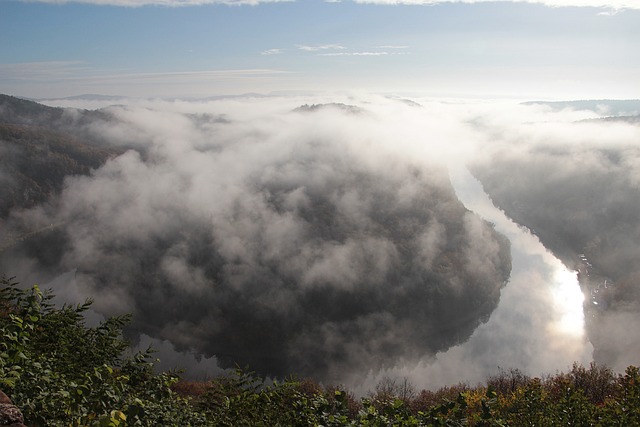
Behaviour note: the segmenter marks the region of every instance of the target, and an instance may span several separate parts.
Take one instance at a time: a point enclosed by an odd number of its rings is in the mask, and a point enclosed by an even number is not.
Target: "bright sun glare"
[[[584,313],[583,308],[584,296],[580,288],[577,278],[576,273],[562,267],[557,269],[554,275],[554,281],[552,289],[552,294],[558,315],[558,317],[554,323],[558,331],[567,335],[575,337],[582,337],[584,334]]]

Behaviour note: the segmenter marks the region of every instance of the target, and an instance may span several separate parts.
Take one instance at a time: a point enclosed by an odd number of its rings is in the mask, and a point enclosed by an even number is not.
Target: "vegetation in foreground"
[[[516,370],[505,371],[487,380],[487,384],[472,387],[462,384],[433,391],[423,390],[418,392],[409,384],[384,379],[367,398],[357,399],[341,388],[320,386],[309,380],[288,379],[282,382],[269,383],[253,374],[238,369],[235,374],[205,382],[182,381],[176,373],[154,373],[150,350],[128,358],[122,332],[128,317],[112,317],[93,329],[85,325],[83,315],[91,303],[55,308],[50,292],[43,292],[36,286],[26,290],[19,289],[11,279],[1,278],[0,284],[0,387],[24,413],[25,423],[30,426],[433,426],[640,426],[640,370],[631,365],[622,376],[595,364],[585,367],[575,364],[570,371],[541,378],[531,378]]]

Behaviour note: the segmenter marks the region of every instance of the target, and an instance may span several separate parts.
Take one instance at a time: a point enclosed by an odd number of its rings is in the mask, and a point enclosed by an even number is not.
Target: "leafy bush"
[[[26,290],[19,289],[11,279],[2,278],[0,294],[0,386],[23,412],[27,424],[36,426],[117,425],[175,425],[185,418],[186,424],[205,418],[187,407],[187,401],[174,395],[170,386],[179,379],[176,375],[166,373],[154,375],[149,350],[130,358],[122,357],[127,345],[120,332],[128,317],[112,317],[94,328],[86,327],[82,313],[90,307],[92,301],[76,306],[53,307],[51,293],[42,291],[36,286]]]

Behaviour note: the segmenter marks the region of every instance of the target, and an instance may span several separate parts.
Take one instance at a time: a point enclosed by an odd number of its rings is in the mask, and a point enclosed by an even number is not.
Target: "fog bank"
[[[436,387],[458,381],[478,382],[498,369],[516,367],[533,376],[568,368],[573,361],[590,362],[592,333],[606,323],[607,336],[620,344],[605,347],[619,360],[632,361],[635,353],[621,344],[629,331],[618,331],[610,322],[622,313],[636,313],[630,304],[612,307],[595,318],[589,310],[585,320],[572,255],[584,252],[560,219],[582,217],[579,229],[599,233],[609,225],[598,221],[598,212],[618,212],[616,218],[635,218],[636,166],[632,144],[640,134],[634,123],[599,121],[609,111],[506,102],[415,99],[411,101],[359,94],[354,96],[242,98],[203,101],[123,100],[123,105],[106,107],[87,121],[81,112],[70,121],[77,131],[122,152],[88,175],[68,177],[60,194],[35,208],[13,211],[2,224],[2,232],[31,236],[0,253],[0,268],[25,283],[48,280],[70,270],[74,277],[53,282],[60,297],[69,300],[96,299],[95,310],[102,315],[133,312],[132,335],[141,338],[140,346],[154,341],[172,364],[188,363],[191,375],[208,374],[238,362],[267,375],[297,374],[366,391],[382,376],[407,377],[420,387]],[[615,271],[638,252],[636,244],[621,234],[609,238],[626,246],[619,258],[589,252],[589,261]],[[509,216],[496,209],[475,180],[464,171],[469,164],[491,197]],[[527,225],[565,264],[548,252],[537,237],[516,224]],[[594,201],[586,188],[609,188]],[[636,285],[629,284],[621,300],[633,294]],[[608,163],[592,154],[606,150]],[[525,206],[529,216],[517,214],[517,206]],[[557,185],[572,182],[584,190]],[[601,181],[614,170],[614,181]]]

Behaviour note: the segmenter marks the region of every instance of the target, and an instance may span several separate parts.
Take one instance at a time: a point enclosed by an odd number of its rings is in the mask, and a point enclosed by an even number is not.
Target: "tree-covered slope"
[[[30,208],[46,201],[52,196],[61,193],[65,177],[75,175],[88,175],[92,169],[98,168],[109,158],[123,151],[122,150],[101,146],[83,133],[77,123],[82,115],[92,114],[88,112],[79,112],[74,117],[63,109],[49,107],[30,101],[4,95],[0,95],[0,220],[6,218],[12,209]]]

